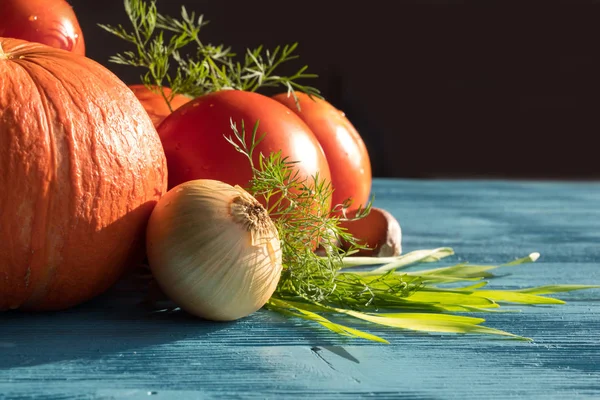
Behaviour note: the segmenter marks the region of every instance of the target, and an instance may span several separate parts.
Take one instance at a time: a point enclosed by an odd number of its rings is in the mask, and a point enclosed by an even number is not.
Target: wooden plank
[[[426,335],[381,328],[370,330],[390,340],[390,346],[346,339],[302,321],[291,320],[264,310],[235,323],[207,323],[178,312],[152,312],[141,305],[146,281],[140,278],[125,280],[103,296],[79,307],[61,313],[29,314],[11,312],[0,315],[0,399],[25,398],[43,395],[64,399],[81,398],[301,398],[308,396],[327,399],[348,398],[474,399],[487,398],[600,398],[600,289],[560,294],[568,303],[560,306],[516,307],[522,312],[485,314],[486,325],[536,339],[531,343],[477,336]],[[490,282],[492,288],[513,288],[556,283],[600,284],[600,184],[594,183],[375,180],[376,205],[389,209],[403,225],[405,251],[451,245],[458,254],[440,265],[463,261],[498,264],[538,250],[542,256],[537,263],[498,270],[507,275]]]

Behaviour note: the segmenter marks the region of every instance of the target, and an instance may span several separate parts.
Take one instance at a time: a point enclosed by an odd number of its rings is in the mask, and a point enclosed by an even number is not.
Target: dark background
[[[159,12],[178,17],[181,5],[204,15],[211,23],[201,31],[205,42],[230,44],[238,53],[261,44],[270,47],[299,41],[300,61],[292,66],[296,69],[305,64],[320,78],[304,82],[318,87],[327,100],[344,111],[360,132],[369,149],[375,177],[471,177],[568,179],[600,179],[599,147],[596,138],[600,129],[600,6],[599,2],[555,1],[425,1],[376,0],[362,1],[322,0],[285,1],[265,0],[157,0]],[[107,62],[110,55],[130,49],[126,43],[97,27],[97,23],[112,24],[127,23],[122,0],[70,0],[84,32],[88,56],[104,64],[128,83],[138,82],[140,71]]]

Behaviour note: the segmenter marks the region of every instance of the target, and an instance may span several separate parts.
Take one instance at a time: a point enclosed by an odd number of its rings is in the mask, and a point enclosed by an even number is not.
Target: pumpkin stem
[[[4,51],[2,45],[1,41],[0,44],[0,59],[7,59],[8,57]]]

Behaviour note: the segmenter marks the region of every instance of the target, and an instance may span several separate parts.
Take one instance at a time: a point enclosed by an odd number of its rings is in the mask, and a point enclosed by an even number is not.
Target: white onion
[[[282,257],[278,232],[264,207],[253,197],[239,186],[232,186],[216,180],[201,179],[186,182],[173,188],[163,196],[156,206],[150,218],[147,230],[147,248],[149,264],[157,283],[169,298],[187,312],[206,319],[223,321],[240,319],[263,307],[277,288],[282,268]]]

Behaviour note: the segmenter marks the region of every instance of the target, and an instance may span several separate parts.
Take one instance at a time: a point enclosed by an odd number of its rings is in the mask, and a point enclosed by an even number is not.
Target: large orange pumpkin
[[[0,309],[56,310],[74,306],[95,296],[109,288],[130,265],[144,256],[144,231],[151,211],[166,189],[167,182],[166,161],[159,138],[150,118],[127,86],[108,70],[90,59],[40,44],[13,39],[0,38],[0,233]]]

